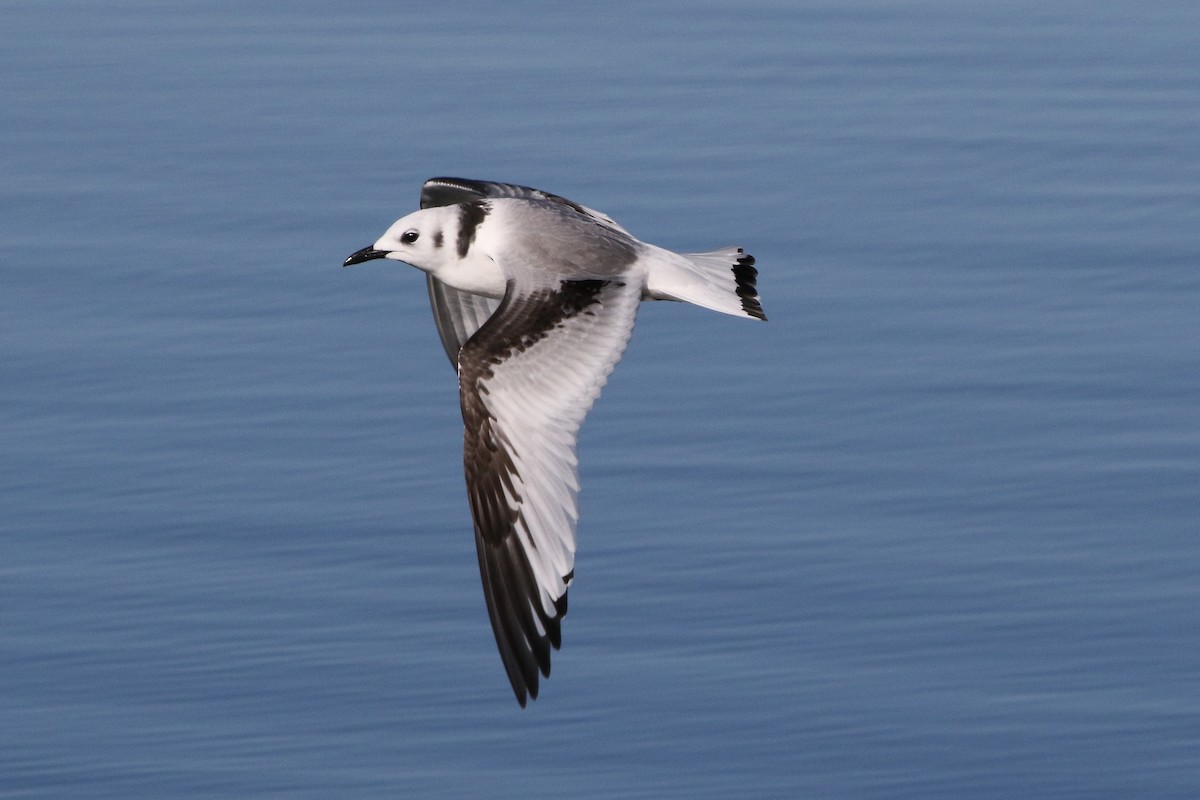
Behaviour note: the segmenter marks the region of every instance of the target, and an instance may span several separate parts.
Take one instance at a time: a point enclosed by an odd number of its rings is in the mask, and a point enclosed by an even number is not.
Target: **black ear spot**
[[[411,229],[401,234],[400,241],[405,244],[411,244],[417,241],[419,237],[419,232]]]

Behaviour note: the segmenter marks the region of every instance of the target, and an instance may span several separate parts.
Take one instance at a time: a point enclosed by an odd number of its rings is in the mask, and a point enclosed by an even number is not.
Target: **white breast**
[[[454,259],[433,273],[439,279],[455,289],[494,298],[503,297],[506,285],[504,275],[496,263],[479,248],[472,248],[466,259]]]

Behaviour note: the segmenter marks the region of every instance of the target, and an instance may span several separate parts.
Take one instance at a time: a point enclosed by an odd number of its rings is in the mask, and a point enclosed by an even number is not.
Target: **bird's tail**
[[[754,266],[755,259],[740,248],[730,248],[704,253],[677,254],[657,248],[659,257],[653,260],[648,279],[646,296],[655,299],[683,301],[728,314],[766,320],[756,286],[757,271]]]

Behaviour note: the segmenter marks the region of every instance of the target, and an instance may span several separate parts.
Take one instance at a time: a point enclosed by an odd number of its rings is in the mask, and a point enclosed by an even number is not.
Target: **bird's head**
[[[456,250],[456,232],[457,214],[453,207],[435,207],[414,212],[398,220],[372,245],[355,252],[345,260],[344,267],[375,259],[389,259],[404,262],[427,272],[436,272],[444,265],[458,258]]]

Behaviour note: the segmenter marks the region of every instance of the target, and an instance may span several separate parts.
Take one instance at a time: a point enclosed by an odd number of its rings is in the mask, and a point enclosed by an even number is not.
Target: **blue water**
[[[767,2],[568,6],[533,4],[107,3],[9,0],[0,9],[0,798],[455,797],[1194,798],[1200,790],[1200,5],[1181,2]],[[758,257],[767,325],[667,303],[643,307],[633,343],[583,430],[580,551],[562,651],[538,701],[522,712],[511,698],[484,611],[462,483],[456,388],[430,319],[420,274],[399,264],[338,265],[415,205],[420,181],[439,173],[530,183],[607,211],[642,238],[679,250],[741,244]]]

